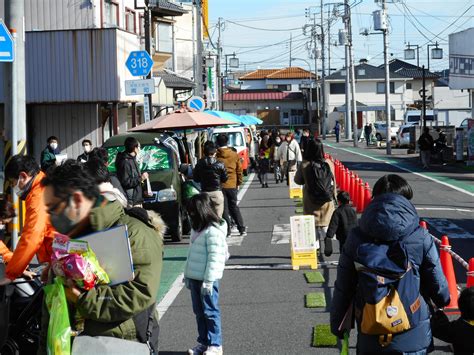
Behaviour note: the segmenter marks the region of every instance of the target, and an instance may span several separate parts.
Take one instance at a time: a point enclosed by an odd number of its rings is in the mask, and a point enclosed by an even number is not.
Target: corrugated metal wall
[[[82,102],[113,101],[119,100],[119,78],[117,72],[117,29],[112,29],[95,30],[56,31],[46,32],[30,32],[26,34],[26,51],[27,103]]]
[[[64,104],[62,105],[35,105],[31,107],[30,132],[34,132],[32,139],[33,139],[33,154],[39,161],[41,152],[45,147],[47,138],[53,135],[58,137],[59,141],[59,145],[63,153],[67,153],[68,157],[76,159],[82,152],[82,148],[81,143],[83,139],[90,139],[93,143],[93,147],[97,146],[99,129],[98,118],[98,104]]]

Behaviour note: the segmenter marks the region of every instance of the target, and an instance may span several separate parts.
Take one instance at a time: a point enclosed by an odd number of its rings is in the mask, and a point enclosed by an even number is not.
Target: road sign
[[[144,51],[132,51],[129,56],[125,64],[128,69],[133,76],[147,76],[150,72],[153,66],[153,61],[148,52]]]
[[[187,105],[188,108],[193,109],[199,111],[205,111],[203,110],[207,107],[206,106],[204,99],[198,96],[193,96],[188,100]]]
[[[126,95],[136,95],[151,94],[155,93],[155,79],[151,78],[153,79],[133,80],[126,80],[125,83],[125,89]]]
[[[13,38],[5,25],[1,19],[0,21],[0,62],[13,62],[14,60],[14,45]]]

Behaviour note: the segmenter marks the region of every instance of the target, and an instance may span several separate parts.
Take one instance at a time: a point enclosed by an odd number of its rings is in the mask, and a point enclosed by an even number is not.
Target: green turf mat
[[[296,208],[295,213],[298,214],[303,214],[303,208]]]
[[[305,272],[304,275],[308,283],[322,283],[326,281],[320,271],[312,271],[310,272]]]
[[[326,303],[325,296],[323,292],[314,292],[306,294],[305,298],[306,302],[305,301],[307,309],[308,308],[322,308],[326,307]]]
[[[330,330],[330,325],[326,324],[321,324],[323,325],[316,325],[313,329],[313,335],[312,346],[315,347],[335,347],[337,344],[337,340],[336,336],[333,335]]]
[[[296,207],[303,207],[303,205],[302,201],[299,201],[296,203]]]

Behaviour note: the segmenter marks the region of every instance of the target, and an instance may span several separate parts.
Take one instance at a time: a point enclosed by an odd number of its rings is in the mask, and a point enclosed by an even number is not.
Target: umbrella
[[[180,113],[173,113],[163,116],[157,118],[144,123],[129,130],[130,131],[148,131],[171,130],[181,130],[198,128],[202,128],[235,124],[235,122],[213,116],[204,112],[184,112]]]
[[[249,125],[259,125],[263,123],[264,122],[260,119],[254,116],[248,115],[243,115],[239,117],[241,118],[240,119],[244,124]]]
[[[204,112],[217,117],[231,121],[238,124],[244,123],[239,116],[233,113],[229,112],[213,110],[206,110]]]

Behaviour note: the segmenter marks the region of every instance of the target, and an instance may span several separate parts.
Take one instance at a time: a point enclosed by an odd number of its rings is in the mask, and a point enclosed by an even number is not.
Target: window
[[[291,85],[268,84],[267,87],[267,89],[275,89],[283,91],[291,91]]]
[[[345,83],[331,83],[330,86],[330,94],[345,94]]]
[[[365,76],[366,74],[366,73],[365,69],[358,69],[358,76]]]
[[[376,91],[377,89],[377,94],[385,94],[385,83],[383,82],[379,82],[378,81]],[[394,82],[390,82],[390,93],[393,94],[395,93]]]
[[[283,117],[284,119],[288,119],[289,117],[289,113],[287,112],[283,112]]]
[[[135,11],[132,10],[128,8],[126,8],[125,11],[125,30],[131,32],[136,33],[136,22]]]
[[[172,163],[171,152],[165,148],[154,145],[142,145],[140,154],[142,158],[141,161],[140,169],[142,172],[147,171],[153,171],[168,170],[172,168]],[[110,173],[115,173],[116,171],[115,163],[116,157],[118,153],[124,151],[124,147],[123,146],[107,147],[108,155],[108,169]]]
[[[411,90],[412,88],[412,83],[406,83],[406,88],[407,90]]]
[[[228,137],[228,146],[234,147],[238,147],[245,146],[245,141],[241,132],[226,132],[226,133]],[[213,134],[212,139],[215,142],[219,133],[215,133],[217,134]]]
[[[117,2],[113,0],[104,0],[104,27],[118,27],[119,25],[119,6]]]
[[[143,37],[145,34],[145,22],[144,15],[141,14],[139,17],[139,35]]]
[[[157,51],[159,52],[172,53],[173,48],[172,37],[172,28],[171,24],[167,23],[160,22],[157,26]]]

